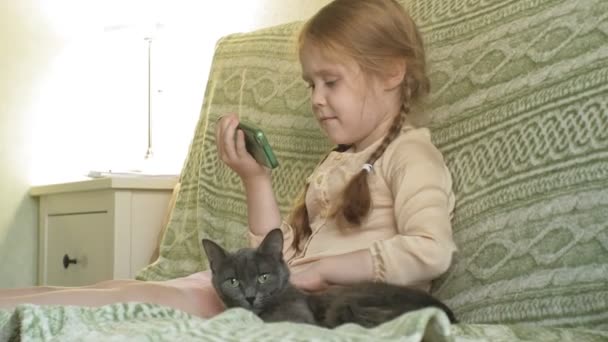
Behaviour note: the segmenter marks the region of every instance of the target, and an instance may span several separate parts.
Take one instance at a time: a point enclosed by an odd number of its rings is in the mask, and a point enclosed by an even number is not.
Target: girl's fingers
[[[237,116],[233,114],[229,114],[224,116],[216,122],[215,133],[217,149],[219,157],[224,163],[235,171],[242,177],[248,176],[253,173],[259,174],[262,166],[258,165],[254,158],[250,155],[246,148],[245,135],[243,131],[238,128],[239,120]]]
[[[224,149],[223,153],[228,160],[234,160],[238,157],[235,148],[235,137],[236,129],[238,124],[238,120],[231,119],[226,125],[223,132],[223,141]]]
[[[237,129],[236,132],[236,153],[239,158],[245,158],[249,155],[246,149],[244,133],[242,130]]]
[[[216,139],[216,143],[219,155],[222,161],[227,162],[227,152],[228,146],[226,146],[225,139],[227,128],[230,124],[237,116],[234,114],[225,114],[220,117],[215,123],[216,127],[215,129]]]

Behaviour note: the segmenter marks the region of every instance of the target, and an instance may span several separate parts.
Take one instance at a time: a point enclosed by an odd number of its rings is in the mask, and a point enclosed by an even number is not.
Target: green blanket
[[[240,309],[229,310],[209,320],[205,320],[180,311],[156,305],[137,303],[123,303],[94,308],[67,306],[50,306],[22,305],[12,312],[0,311],[0,341],[190,341],[332,341],[441,341],[536,341],[540,340],[563,341],[606,341],[608,334],[590,330],[549,328],[540,329],[523,326],[465,325],[451,325],[444,313],[436,309],[427,309],[407,314],[373,329],[367,329],[350,324],[331,330],[303,324],[281,323],[265,324],[250,312]]]
[[[140,303],[126,303],[93,308],[63,306],[45,307],[26,305],[18,307],[11,315],[7,312],[0,313],[0,337],[4,340],[11,340],[19,338],[23,341],[72,341],[76,340],[91,341],[123,340],[174,341],[187,341],[191,340],[204,341],[309,341],[313,340],[356,341],[368,341],[379,338],[385,341],[419,341],[424,336],[439,341],[448,340],[450,328],[447,318],[442,312],[432,309],[401,317],[374,329],[364,329],[355,325],[346,325],[332,331],[312,326],[287,323],[265,324],[250,312],[240,309],[229,310],[208,321],[170,308]]]
[[[388,341],[511,341],[606,341],[608,334],[590,330],[528,327],[524,325],[499,326],[478,324],[450,325],[447,317],[442,311],[435,309],[426,309],[404,315],[373,329],[366,329],[356,325],[348,324],[332,330],[302,324],[286,323],[264,323],[250,312],[240,309],[228,310],[212,319],[205,320],[174,309],[151,304],[133,303],[125,303],[92,308],[69,306],[49,306],[23,305],[12,311],[0,311],[0,341],[181,341]]]

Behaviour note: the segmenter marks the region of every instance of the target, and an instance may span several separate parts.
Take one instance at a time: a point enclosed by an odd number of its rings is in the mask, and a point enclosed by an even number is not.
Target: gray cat
[[[342,287],[334,287],[321,294],[307,294],[297,289],[289,283],[290,272],[282,257],[283,235],[279,228],[269,232],[257,249],[246,248],[230,253],[211,240],[203,239],[202,243],[209,260],[212,273],[212,284],[227,308],[240,307],[251,311],[267,322],[288,321],[313,324],[329,328],[333,328],[345,323],[355,323],[365,327],[372,327],[390,320],[406,312],[428,307],[437,307],[445,312],[453,324],[458,321],[447,306],[424,291],[389,284],[368,282]]]

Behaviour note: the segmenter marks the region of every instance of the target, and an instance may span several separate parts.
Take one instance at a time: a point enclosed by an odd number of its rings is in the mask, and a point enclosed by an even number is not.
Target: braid
[[[343,192],[342,201],[342,207],[336,210],[338,226],[342,228],[351,225],[357,225],[361,224],[362,220],[368,213],[371,207],[371,194],[367,180],[368,170],[362,169],[348,184]],[[400,134],[408,113],[410,112],[410,104],[411,92],[410,83],[406,76],[406,80],[403,84],[403,97],[402,109],[399,115],[396,116],[387,134],[378,148],[371,154],[366,163],[372,165],[381,157],[388,147]]]
[[[403,100],[402,103],[403,121],[405,118],[411,111],[411,105],[412,93],[417,93],[419,89],[419,82],[417,82],[415,78],[412,77],[408,74],[406,74],[405,79],[402,90],[402,96]]]
[[[309,186],[307,183],[303,191],[299,196],[295,206],[291,213],[289,217],[289,221],[294,231],[293,233],[294,237],[293,236],[292,247],[297,251],[295,252],[300,252],[300,242],[312,234],[312,230],[310,226],[308,214],[305,199]]]

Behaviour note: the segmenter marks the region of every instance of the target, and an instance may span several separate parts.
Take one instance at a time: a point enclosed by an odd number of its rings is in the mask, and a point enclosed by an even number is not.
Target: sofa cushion
[[[608,2],[601,0],[576,1],[536,0],[502,1],[416,0],[408,4],[421,27],[428,46],[433,91],[430,101],[434,141],[444,154],[455,181],[456,205],[453,223],[454,235],[459,251],[449,272],[434,284],[434,293],[449,303],[463,321],[483,323],[522,323],[551,326],[582,326],[608,330],[608,19]]]

